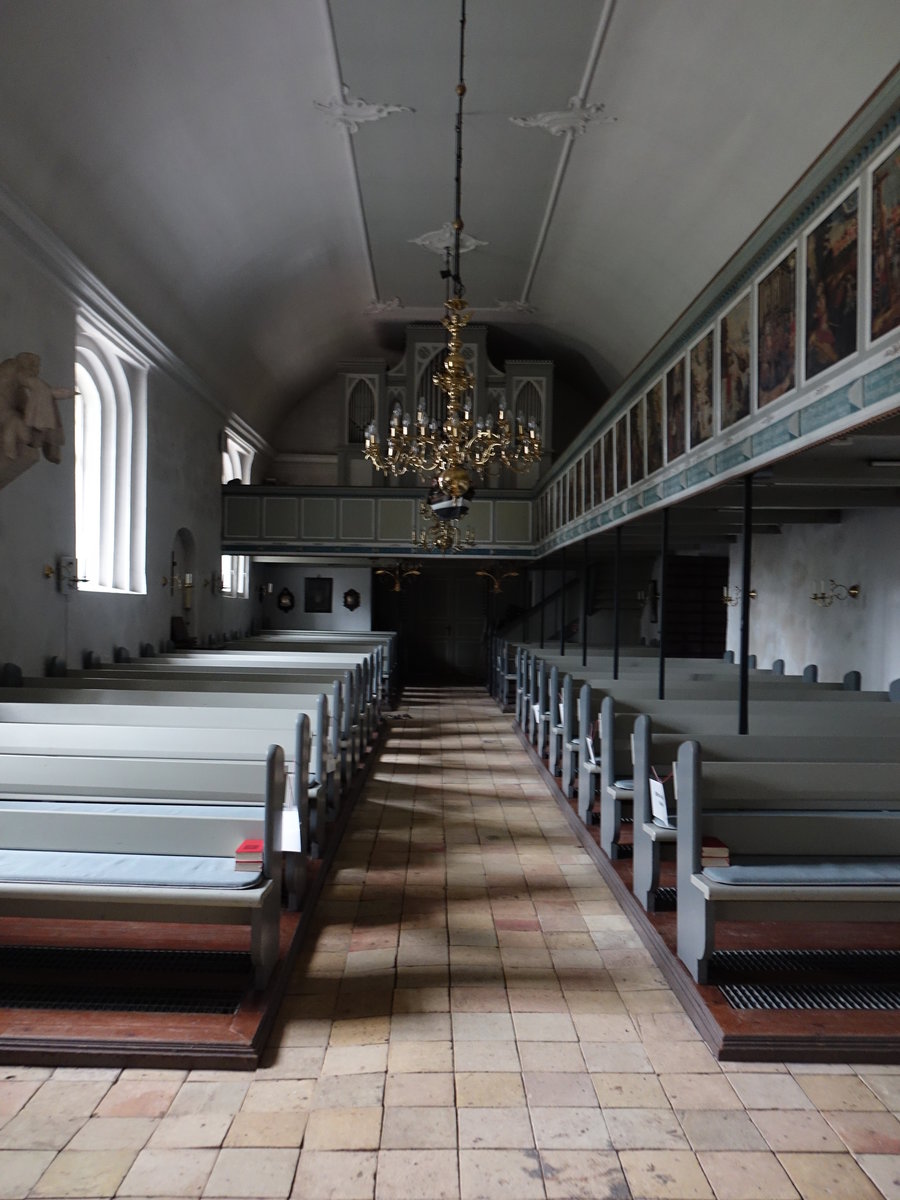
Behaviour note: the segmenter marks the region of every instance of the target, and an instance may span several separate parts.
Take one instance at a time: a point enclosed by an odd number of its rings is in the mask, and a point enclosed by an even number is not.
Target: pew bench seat
[[[676,770],[678,799],[677,864],[677,946],[679,957],[697,982],[707,983],[719,922],[754,921],[762,931],[768,922],[896,922],[900,916],[900,798],[896,789],[897,761],[859,762],[743,761],[703,763],[698,742],[686,740],[679,749]],[[718,838],[729,848],[729,863],[703,862],[702,846],[705,838]]]
[[[255,987],[264,988],[278,959],[280,935],[282,818],[285,790],[284,754],[281,746],[272,745],[266,758],[264,804],[240,809],[233,806],[189,808],[169,803],[117,803],[18,798],[4,800],[0,813],[0,916],[248,926]],[[234,850],[246,836],[260,837],[263,843],[262,867],[245,871],[236,867]]]

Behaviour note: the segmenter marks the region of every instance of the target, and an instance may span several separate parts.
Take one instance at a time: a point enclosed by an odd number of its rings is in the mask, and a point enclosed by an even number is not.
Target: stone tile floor
[[[859,1200],[900,1198],[900,1067],[718,1063],[700,1040],[521,749],[511,723],[480,690],[412,690],[350,823],[262,1067],[255,1073],[0,1067],[0,1198],[302,1198],[306,1200],[600,1200]]]

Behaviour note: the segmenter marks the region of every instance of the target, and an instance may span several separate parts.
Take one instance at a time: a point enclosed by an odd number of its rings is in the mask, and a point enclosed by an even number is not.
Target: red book
[[[262,839],[245,839],[236,849],[235,854],[235,858],[241,860],[262,860],[263,854],[264,844]]]

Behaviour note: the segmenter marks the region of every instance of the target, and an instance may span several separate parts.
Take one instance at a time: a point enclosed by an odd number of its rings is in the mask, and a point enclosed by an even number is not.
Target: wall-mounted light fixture
[[[475,572],[476,576],[484,577],[490,580],[492,585],[490,591],[496,594],[502,591],[501,584],[504,579],[511,577],[517,577],[519,573],[517,570],[504,570],[494,573],[485,569],[480,569]]]
[[[729,593],[727,585],[723,587],[723,603],[730,606],[736,606],[740,601],[742,593],[742,589],[736,586],[733,594]],[[750,589],[749,596],[751,600],[757,599],[757,591],[754,589]]]
[[[392,591],[397,592],[402,591],[402,581],[409,577],[417,576],[421,573],[421,569],[415,562],[407,566],[398,561],[395,568],[377,568],[374,574],[387,576],[393,580],[393,584]]]
[[[77,560],[73,557],[67,556],[58,556],[55,565],[45,564],[43,568],[43,576],[48,579],[55,578],[57,590],[61,592],[68,590],[76,590],[79,583],[88,582],[88,578],[78,576]]]
[[[810,597],[814,603],[821,607],[829,607],[837,600],[855,599],[859,597],[861,590],[859,583],[848,586],[838,583],[832,579],[828,581],[828,589],[824,580],[820,580],[817,585],[817,589]]]
[[[162,580],[162,586],[169,589],[171,596],[178,590],[182,591],[182,605],[185,610],[190,610],[192,605],[193,579],[192,573],[186,572],[183,577],[174,573],[169,576],[164,576]]]

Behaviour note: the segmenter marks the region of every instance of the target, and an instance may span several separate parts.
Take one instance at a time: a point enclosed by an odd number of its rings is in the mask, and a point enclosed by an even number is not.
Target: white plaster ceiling
[[[338,359],[376,354],[380,342],[396,342],[389,325],[438,316],[443,294],[438,257],[410,241],[452,218],[459,7],[452,0],[4,0],[0,8],[0,181],[47,223],[131,310],[209,381],[211,391],[269,437],[292,406],[332,374]],[[485,0],[468,0],[463,212],[467,232],[487,244],[463,257],[463,276],[477,320],[520,334],[538,354],[578,354],[597,377],[597,400],[637,364],[900,60],[898,0]],[[575,95],[605,116],[571,140],[509,119],[565,109]],[[339,97],[342,82],[356,98],[408,108],[348,132],[319,107]],[[533,306],[531,313],[509,312],[508,301]]]

